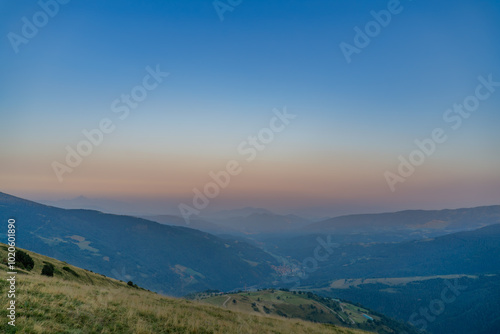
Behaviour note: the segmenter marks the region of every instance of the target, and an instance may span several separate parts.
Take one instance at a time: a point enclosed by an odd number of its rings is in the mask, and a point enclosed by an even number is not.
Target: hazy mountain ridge
[[[191,219],[189,223],[179,216],[171,215],[141,216],[139,217],[151,220],[162,224],[188,227],[211,233],[218,234],[249,235],[295,233],[299,233],[301,228],[309,224],[309,220],[292,214],[286,215],[281,215],[273,213],[264,209],[259,210],[251,208],[231,211],[222,215],[218,218],[214,216],[210,219],[196,218]],[[247,215],[239,216],[232,215],[242,212],[246,212],[250,210],[259,212],[253,212]]]
[[[17,235],[19,246],[81,266],[116,278],[133,279],[143,286],[170,294],[179,295],[208,288],[230,289],[269,282],[274,272],[270,265],[278,263],[273,257],[257,248],[240,241],[223,240],[204,232],[184,227],[162,225],[155,222],[133,217],[113,215],[89,210],[68,210],[50,207],[4,194],[0,194],[0,217],[5,220],[14,217],[17,222]]]
[[[240,208],[236,209],[224,210],[219,211],[210,213],[204,216],[208,219],[211,220],[228,219],[240,217],[245,217],[254,214],[275,214],[267,209],[247,206],[247,207]]]
[[[475,229],[500,222],[500,205],[470,208],[437,210],[408,210],[390,213],[345,215],[316,222],[292,214],[284,215],[276,214],[264,209],[250,207],[241,209],[224,211],[219,215],[214,215],[209,218],[193,219],[189,225],[180,217],[172,215],[154,216],[141,216],[144,218],[170,225],[185,226],[216,234],[224,234],[243,235],[260,238],[275,234],[282,238],[285,234],[296,235],[318,233],[327,234],[344,235],[343,239],[361,242],[399,241],[440,236],[456,232]]]
[[[224,219],[220,219],[217,223],[218,225],[226,227],[244,234],[261,234],[286,233],[296,231],[300,228],[306,226],[311,222],[306,219],[295,215],[280,215],[266,212],[264,213],[253,213],[247,216],[241,216]]]
[[[469,208],[434,210],[408,210],[390,213],[347,215],[333,218],[323,221],[311,224],[304,229],[311,232],[346,231],[372,231],[393,229],[400,230],[406,229],[410,230],[425,229],[440,229],[450,231],[457,231],[467,229],[473,229],[493,224],[500,223],[500,205]]]
[[[78,209],[95,210],[108,213],[121,214],[132,214],[131,208],[132,206],[131,204],[126,202],[114,200],[103,198],[90,198],[81,195],[77,197],[69,199],[52,200],[52,201],[43,200],[38,202],[45,205],[65,209]]]
[[[189,224],[182,217],[173,215],[155,215],[153,216],[139,216],[139,218],[145,219],[166,225],[181,226],[190,228],[210,233],[237,233],[237,231],[232,229],[228,227],[223,227],[215,223],[208,221],[200,219],[190,219]]]
[[[497,326],[494,321],[497,293],[500,289],[500,224],[494,224],[498,206],[430,212],[420,210],[395,213],[398,219],[416,212],[416,217],[409,219],[411,225],[421,228],[430,222],[439,226],[445,215],[451,216],[455,227],[468,229],[472,226],[488,225],[477,229],[461,231],[430,238],[392,242],[350,242],[347,238],[368,237],[371,233],[363,233],[329,230],[322,234],[308,234],[278,239],[255,238],[250,245],[241,237],[220,237],[181,226],[167,226],[135,217],[111,215],[89,210],[67,210],[50,207],[0,193],[0,219],[15,218],[20,246],[62,259],[85,268],[124,280],[132,280],[142,286],[167,293],[179,295],[209,289],[228,291],[244,287],[295,287],[298,278],[299,286],[332,297],[337,296],[365,304],[371,308],[406,321],[413,309],[403,305],[414,305],[417,298],[424,298],[420,305],[424,308],[432,299],[448,277],[456,276],[466,280],[471,289],[459,303],[449,306],[451,311],[442,315],[431,327],[436,334],[449,326],[468,328],[464,322],[471,322],[470,315],[463,314],[469,306],[479,302],[476,295],[480,294],[481,302],[492,307],[475,307],[473,315],[479,316],[484,313],[486,331]],[[319,245],[318,235],[331,246],[327,258],[318,262],[317,268],[304,275],[292,268],[302,268],[304,260],[312,257]],[[286,281],[279,277],[277,267],[289,269]],[[343,279],[351,287],[337,287]],[[267,212],[250,215],[269,216]],[[418,287],[424,289],[419,296]]]

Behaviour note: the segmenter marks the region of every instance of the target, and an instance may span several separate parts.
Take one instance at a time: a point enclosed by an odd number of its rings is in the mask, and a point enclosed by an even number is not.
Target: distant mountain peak
[[[91,200],[91,199],[85,196],[81,195],[79,196],[74,198],[73,200]]]

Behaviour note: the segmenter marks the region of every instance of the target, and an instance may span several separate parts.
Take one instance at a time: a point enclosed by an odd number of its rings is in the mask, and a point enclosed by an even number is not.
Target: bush
[[[42,269],[42,270],[41,274],[47,276],[52,277],[54,273],[54,266],[52,264],[48,263],[46,263]]]
[[[276,313],[280,316],[285,317],[287,317],[287,315],[285,313],[278,309],[277,311],[276,309]]]
[[[33,269],[34,265],[34,262],[30,255],[21,250],[16,250],[15,255],[16,261],[16,265],[21,268],[23,268],[29,271]]]
[[[79,277],[79,273],[78,275],[75,271],[70,268],[66,266],[65,265],[62,269],[68,272],[77,277]]]
[[[251,305],[253,310],[257,312],[259,312],[259,310],[256,304],[257,303],[252,303]]]
[[[136,288],[140,288],[138,286],[131,281],[128,281],[127,284],[128,286]]]

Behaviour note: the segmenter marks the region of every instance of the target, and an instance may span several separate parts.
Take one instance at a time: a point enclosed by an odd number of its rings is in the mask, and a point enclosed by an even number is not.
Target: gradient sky
[[[22,34],[23,16],[30,21],[41,8],[35,1],[0,1],[0,154],[0,191],[35,200],[72,198],[81,195],[142,203],[144,208],[161,214],[182,203],[190,204],[194,188],[202,188],[210,180],[208,172],[222,170],[230,159],[241,161],[243,170],[210,204],[207,210],[248,206],[264,207],[279,212],[298,212],[325,215],[352,212],[369,212],[415,208],[456,208],[500,203],[500,86],[455,132],[443,120],[444,111],[474,93],[480,75],[500,81],[500,2],[492,0],[401,1],[402,9],[348,65],[339,47],[340,42],[353,43],[355,25],[362,28],[373,19],[369,12],[386,9],[389,1],[244,1],[220,19],[211,1],[72,1],[59,7],[59,12],[15,53],[7,34]],[[82,130],[96,128],[102,118],[112,119],[117,128],[60,183],[51,167],[52,161],[64,162],[67,144],[74,148],[83,138]],[[434,128],[445,128],[448,140],[391,193],[383,173],[397,170],[399,154],[407,157],[416,147],[413,140],[428,138]],[[250,163],[236,151],[240,143],[269,124],[273,108],[282,109],[298,116]],[[170,73],[124,121],[109,108],[112,102],[142,82],[147,66],[155,67]]]

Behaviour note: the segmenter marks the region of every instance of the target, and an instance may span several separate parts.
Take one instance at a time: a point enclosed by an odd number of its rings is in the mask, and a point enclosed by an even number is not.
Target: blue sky
[[[390,209],[433,206],[440,207],[498,203],[500,193],[489,188],[500,185],[498,149],[500,92],[491,96],[450,138],[395,195],[389,192],[382,175],[386,169],[397,167],[397,156],[411,153],[414,139],[427,137],[434,128],[443,126],[442,112],[475,91],[478,76],[491,74],[500,81],[500,3],[493,1],[401,1],[402,9],[348,65],[338,45],[342,42],[353,44],[354,26],[362,27],[373,19],[370,12],[387,9],[388,1],[243,1],[220,20],[212,1],[73,1],[60,6],[58,13],[15,53],[7,37],[8,32],[21,33],[23,16],[30,20],[42,8],[32,1],[1,1],[0,86],[0,127],[2,183],[5,191],[32,198],[60,198],[80,195],[133,196],[150,164],[158,164],[161,189],[149,184],[141,190],[141,196],[175,202],[188,197],[196,184],[202,186],[208,172],[236,157],[236,145],[268,123],[272,109],[285,107],[299,116],[289,129],[281,133],[226,194],[217,199],[217,206],[270,204],[281,211],[291,207],[325,207],[344,203],[351,208]],[[66,145],[75,145],[82,138],[81,130],[95,127],[103,117],[115,117],[109,108],[112,101],[142,81],[146,66],[157,66],[171,75],[143,101],[104,143],[60,184],[52,171],[51,161],[64,159]],[[266,179],[282,179],[283,190],[247,186]],[[103,169],[119,170],[125,164],[134,166],[113,183]],[[321,181],[312,180],[307,188],[307,171],[326,181],[324,186],[350,188],[330,192],[321,188]],[[80,186],[90,179],[107,190],[119,182],[116,192]],[[268,193],[284,198],[276,203],[267,201]],[[455,194],[472,189],[473,199]],[[177,181],[161,176],[161,167]],[[446,169],[455,171],[443,173],[442,184],[434,183]],[[300,178],[295,188],[287,186]],[[459,187],[464,178],[470,182]],[[351,186],[340,181],[349,179]]]

